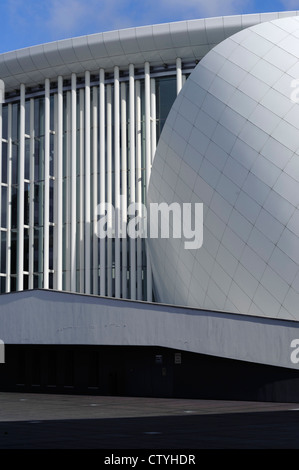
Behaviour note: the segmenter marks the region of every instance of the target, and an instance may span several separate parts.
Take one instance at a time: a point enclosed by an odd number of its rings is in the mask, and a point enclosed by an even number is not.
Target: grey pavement
[[[38,394],[0,393],[0,449],[240,449],[299,448],[299,403],[273,403],[153,398]]]

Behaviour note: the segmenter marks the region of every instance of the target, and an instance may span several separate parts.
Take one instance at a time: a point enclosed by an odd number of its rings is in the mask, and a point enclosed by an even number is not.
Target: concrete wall
[[[7,294],[0,296],[0,338],[5,344],[82,345],[157,346],[227,358],[294,369],[298,369],[299,365],[291,361],[291,356],[296,359],[296,345],[291,346],[291,342],[299,337],[299,323],[291,321],[216,312],[135,301],[129,301],[41,290]]]

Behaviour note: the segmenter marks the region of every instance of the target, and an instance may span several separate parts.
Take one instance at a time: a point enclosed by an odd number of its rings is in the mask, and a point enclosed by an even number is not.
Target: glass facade
[[[168,113],[177,94],[177,67],[167,73],[152,73],[149,65],[139,72],[132,65],[128,71],[120,71],[117,66],[110,74],[102,70],[96,75],[86,72],[84,77],[73,74],[69,79],[57,77],[57,81],[47,80],[38,89],[32,90],[23,86],[17,96],[7,96],[2,108],[2,137],[1,178],[0,287],[1,293],[25,289],[44,288],[130,299],[152,300],[151,271],[146,252],[144,239],[116,238],[99,239],[96,232],[98,218],[96,209],[100,202],[109,202],[127,223],[128,219],[127,208],[130,203],[146,203],[146,191],[155,148]]]

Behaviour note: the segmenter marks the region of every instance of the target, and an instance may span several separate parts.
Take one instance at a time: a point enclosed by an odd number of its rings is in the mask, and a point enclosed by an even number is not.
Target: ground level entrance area
[[[232,400],[246,400],[278,402],[299,402],[299,371],[295,370],[216,357],[159,347],[86,346],[5,345],[5,364],[0,364],[0,391],[18,392],[70,394],[80,394],[112,396],[178,398]]]

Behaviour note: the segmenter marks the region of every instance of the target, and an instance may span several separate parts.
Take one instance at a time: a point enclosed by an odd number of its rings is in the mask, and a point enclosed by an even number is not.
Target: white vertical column
[[[107,86],[107,150],[107,202],[108,206],[107,217],[107,221],[108,229],[111,230],[112,228],[112,214],[109,208],[112,203],[112,91],[110,83]],[[107,243],[107,269],[106,267],[107,275],[107,294],[109,297],[112,296],[112,239],[108,236]]]
[[[150,99],[150,67],[148,62],[146,62],[144,70],[145,72],[145,151],[146,179],[146,192],[148,191],[148,187],[149,183],[151,168],[151,132]],[[152,275],[151,262],[148,250],[146,251],[147,263],[147,301],[152,301]]]
[[[76,243],[77,221],[76,217],[77,213],[76,211],[77,203],[77,104],[76,81],[76,74],[73,73],[71,79],[71,229],[70,242],[71,264],[71,291],[76,292],[76,267],[77,262],[76,255]]]
[[[156,133],[156,87],[155,80],[151,78],[151,162],[152,164],[155,156],[157,140]],[[147,300],[152,301],[152,269],[150,264],[148,268],[147,285]],[[149,256],[148,255],[148,260],[151,263]]]
[[[116,65],[114,68],[114,176],[115,208],[115,297],[120,299],[121,293],[121,274],[120,251],[120,236],[119,232],[120,228],[120,162],[120,114],[119,91],[119,69]]]
[[[105,153],[106,148],[105,143],[105,74],[104,69],[100,69],[100,73],[99,80],[100,78],[99,89],[99,101],[100,113],[99,134],[100,156],[100,203],[106,203],[106,176]],[[100,242],[100,295],[105,297],[106,291],[106,243],[105,239],[101,239]]]
[[[0,100],[0,194],[0,216],[2,213],[2,203],[3,205],[2,196],[2,188],[1,184],[2,180],[2,139],[3,135],[2,126],[2,103]],[[2,254],[2,250],[1,249],[0,257],[1,259]],[[0,239],[0,243],[1,241],[1,240],[2,237]],[[2,232],[1,235],[2,236]]]
[[[49,289],[49,231],[50,197],[50,80],[46,78],[45,83],[45,119],[44,158],[44,254],[44,267],[43,271],[44,275],[44,280],[43,285],[45,289]]]
[[[2,126],[2,103],[0,100],[0,194],[0,215],[2,212],[2,188],[1,184],[2,180],[2,139],[3,135]],[[0,255],[1,257],[1,253]]]
[[[151,89],[151,163],[153,162],[156,150],[156,92],[155,79],[151,79],[150,83]]]
[[[56,255],[57,259],[56,270],[57,268],[56,285],[57,290],[62,290],[63,286],[62,267],[63,245],[63,171],[63,78],[59,75],[58,80],[57,109],[57,171],[56,178],[57,208],[57,229],[56,233],[57,239],[56,247],[57,251]]]
[[[135,103],[135,86],[134,65],[130,63],[129,70],[129,110],[130,132],[130,203],[135,203],[136,194],[135,187],[136,182],[135,181],[136,176],[135,169]],[[136,298],[136,248],[135,239],[130,238],[130,298],[134,301]]]
[[[39,222],[40,228],[38,234],[38,244],[39,248],[38,253],[38,272],[41,273],[43,272],[43,250],[40,248],[43,247],[43,230],[42,226],[43,222],[44,195],[42,187],[40,183],[38,186],[39,190],[39,201],[38,208],[39,218]],[[42,157],[39,170],[39,180],[43,180],[42,179],[44,175],[43,168],[43,164],[44,162]],[[38,277],[38,288],[42,288],[42,277],[40,274]],[[42,149],[42,153],[43,151],[45,149]],[[44,157],[44,154],[41,156]]]
[[[8,103],[8,123],[7,138],[8,142],[7,147],[7,182],[8,186],[7,203],[7,236],[6,259],[6,292],[10,292],[11,288],[11,218],[12,196],[12,105]]]
[[[2,156],[3,158],[2,151],[2,140],[3,136],[2,125],[2,119],[3,121],[2,114],[3,106],[2,108],[2,103],[0,100],[0,184],[2,181]],[[2,191],[1,189],[0,202],[0,212],[1,214],[2,200]]]
[[[80,192],[79,222],[79,234],[80,268],[80,275],[79,280],[80,288],[80,292],[84,294],[84,280],[85,282],[84,273],[85,260],[84,251],[84,89],[80,89],[79,94],[79,128],[80,142],[79,155],[80,167],[79,172],[80,178],[79,182]]]
[[[0,102],[0,183],[2,182],[2,139],[3,135],[2,126],[2,102]],[[2,203],[3,205],[2,196],[2,188],[1,183],[0,185],[0,216],[2,213]],[[1,232],[1,236],[0,241],[1,243],[2,234]],[[1,252],[0,257],[1,259],[2,253],[2,249]]]
[[[182,62],[180,58],[177,58],[176,61],[176,68],[177,86],[177,95],[180,92],[183,84],[182,73]]]
[[[70,241],[71,233],[71,92],[67,90],[66,97],[66,130],[65,137],[66,141],[65,150],[65,157],[66,161],[65,168],[65,189],[64,191],[65,199],[64,203],[65,211],[64,219],[65,227],[65,287],[64,285],[65,290],[70,291],[71,287],[71,245]]]
[[[18,178],[18,221],[17,244],[17,250],[18,254],[17,259],[17,290],[22,292],[23,288],[23,278],[24,256],[24,181],[25,159],[25,85],[21,83],[20,92],[20,110],[19,123],[20,127],[19,134],[19,155]]]
[[[121,88],[121,185],[122,189],[121,212],[122,227],[127,228],[127,116],[126,93],[126,83],[122,81]],[[122,239],[122,297],[127,299],[127,236],[125,232]]]
[[[34,278],[33,274],[34,270],[34,165],[34,148],[35,144],[34,125],[34,99],[30,99],[30,165],[30,173],[29,180],[30,178],[29,201],[29,284],[29,289],[32,289],[34,285]]]
[[[150,78],[150,67],[147,61],[144,68],[145,74],[145,159],[146,181],[146,189],[148,189],[148,185],[150,176],[151,166],[151,105],[151,101]]]
[[[93,87],[93,99],[92,110],[93,132],[92,170],[93,176],[93,198],[92,203],[93,225],[94,229],[92,233],[93,245],[93,294],[98,296],[98,239],[96,236],[95,229],[97,220],[96,219],[96,207],[98,203],[98,92],[97,87]]]
[[[54,139],[54,169],[53,167],[54,173],[54,202],[53,207],[54,211],[53,218],[54,216],[53,239],[53,267],[54,271],[53,276],[53,285],[54,289],[57,289],[57,253],[58,255],[57,246],[57,240],[58,236],[57,235],[58,232],[57,227],[58,215],[57,182],[57,171],[58,163],[57,159],[58,139],[58,96],[56,92],[54,95]]]
[[[136,173],[136,200],[138,204],[139,210],[139,214],[142,209],[142,128],[141,105],[141,85],[139,80],[136,80]],[[142,301],[142,240],[139,236],[137,239],[137,299]]]
[[[86,70],[85,77],[85,293],[90,295],[91,291],[91,241],[91,214],[90,201],[91,197],[90,192],[90,185],[91,181],[90,174],[90,72]]]

